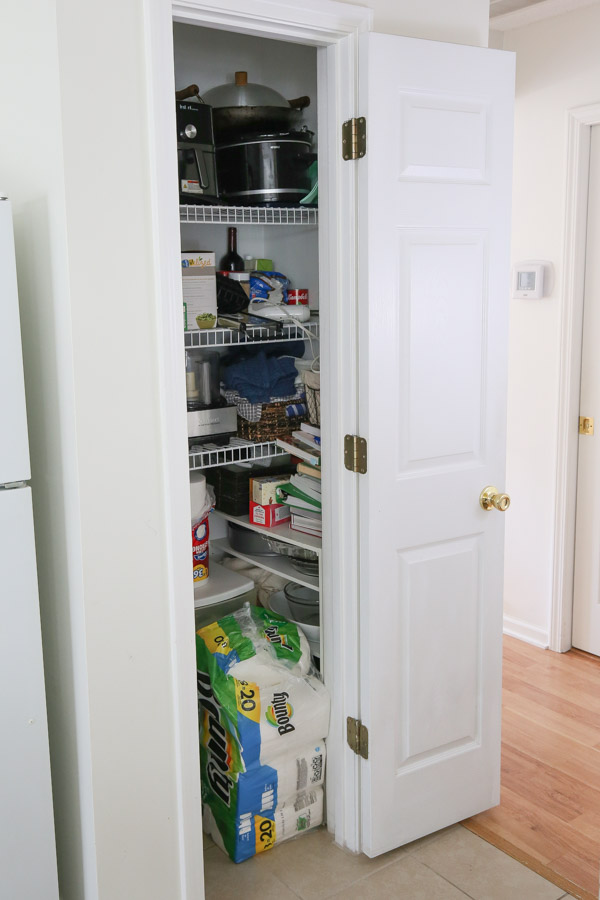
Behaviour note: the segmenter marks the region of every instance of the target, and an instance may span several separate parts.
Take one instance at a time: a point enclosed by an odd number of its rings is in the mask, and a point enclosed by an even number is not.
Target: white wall
[[[87,690],[80,525],[69,282],[66,240],[66,222],[55,9],[54,0],[28,0],[20,4],[0,4],[2,47],[0,58],[0,189],[9,195],[13,207],[23,347],[24,354],[41,615],[42,621],[58,858],[62,897],[95,896],[94,824],[91,809],[81,811],[81,803],[91,779],[90,741]]]
[[[57,18],[75,390],[77,459],[80,499],[88,690],[92,741],[92,783],[99,897],[103,900],[123,900],[141,895],[158,900],[178,895],[179,857],[173,686],[171,672],[172,637],[167,589],[167,530],[163,506],[163,470],[158,379],[155,293],[149,191],[150,178],[145,95],[143,0],[91,2],[57,0]],[[193,642],[193,613],[190,607],[190,638]]]
[[[159,900],[178,894],[179,871],[169,613],[165,598],[166,568],[153,297],[152,256],[147,198],[148,166],[145,113],[142,3],[107,0],[100,5],[64,0],[27,0],[0,6],[3,49],[0,58],[0,185],[13,201],[26,380],[58,858],[61,900],[126,900],[141,895]]]
[[[370,7],[374,12],[373,30],[377,32],[389,33],[421,38],[487,47],[489,23],[489,0],[407,0],[365,0],[359,3],[352,0],[341,1]]]
[[[0,185],[13,198],[22,310],[50,735],[62,900],[174,899],[180,896],[176,797],[177,765],[173,731],[172,641],[166,596],[167,560],[154,304],[153,257],[148,199],[149,163],[147,141],[144,1],[25,0],[0,6],[0,106]],[[373,0],[376,30],[484,45],[487,31],[487,0],[402,0]]]
[[[559,377],[559,333],[562,303],[563,247],[566,177],[566,112],[569,108],[600,102],[600,54],[597,47],[600,30],[600,7],[594,6],[505,33],[504,48],[517,52],[512,261],[535,258],[552,260],[556,267],[556,287],[550,299],[535,301],[511,300],[507,474],[506,488],[514,501],[507,516],[505,586],[505,622],[508,630],[542,644],[548,643],[552,586]]]

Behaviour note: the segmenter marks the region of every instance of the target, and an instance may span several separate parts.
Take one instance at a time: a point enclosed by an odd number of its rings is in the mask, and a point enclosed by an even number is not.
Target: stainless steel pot
[[[302,110],[310,105],[310,97],[304,96],[289,101],[276,91],[263,85],[247,82],[247,72],[235,72],[235,84],[220,85],[207,91],[200,98],[198,85],[192,85],[176,93],[177,99],[182,100],[195,96],[212,107],[214,132],[217,143],[236,138],[243,134],[284,132],[294,130],[301,124]]]

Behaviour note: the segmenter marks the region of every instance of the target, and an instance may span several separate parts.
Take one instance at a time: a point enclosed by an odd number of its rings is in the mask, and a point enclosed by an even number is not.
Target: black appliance
[[[248,134],[235,141],[219,144],[216,149],[217,169],[221,198],[242,205],[272,205],[298,203],[312,188],[309,166],[317,157],[312,151],[312,132],[304,130],[265,134]]]
[[[176,112],[178,139],[178,159],[180,204],[218,203],[218,193],[212,115],[212,108],[205,104],[185,100],[176,102]]]

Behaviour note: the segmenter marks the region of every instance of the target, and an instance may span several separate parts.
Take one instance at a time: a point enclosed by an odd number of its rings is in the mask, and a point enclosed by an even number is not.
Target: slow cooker
[[[246,135],[235,141],[231,140],[216,146],[217,175],[222,199],[237,204],[265,204],[272,205],[298,203],[312,188],[309,167],[316,157],[312,150],[313,132],[303,129],[298,131]]]

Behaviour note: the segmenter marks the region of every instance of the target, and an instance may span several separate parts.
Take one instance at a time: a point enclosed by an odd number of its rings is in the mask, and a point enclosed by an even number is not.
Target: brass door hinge
[[[345,121],[342,126],[342,151],[343,159],[347,161],[364,157],[366,154],[366,120],[363,116]]]
[[[594,434],[594,421],[593,417],[587,417],[579,416],[579,434],[592,435]]]
[[[361,756],[364,760],[368,759],[368,730],[366,726],[361,723],[358,719],[351,717],[347,717],[347,743],[356,755]]]
[[[354,435],[346,435],[344,441],[344,461],[346,469],[350,471],[365,474],[367,471],[367,443],[365,439]]]

